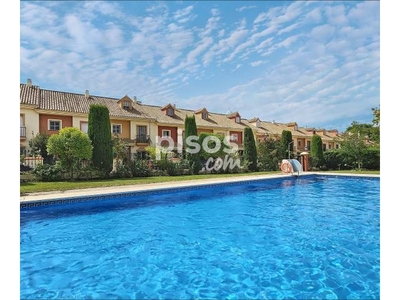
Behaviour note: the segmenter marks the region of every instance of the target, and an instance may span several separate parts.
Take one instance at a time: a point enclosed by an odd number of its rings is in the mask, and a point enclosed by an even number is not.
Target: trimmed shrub
[[[318,135],[313,135],[311,142],[310,157],[310,162],[313,168],[322,168],[324,164],[324,156],[323,151],[322,140],[320,136]]]
[[[247,127],[244,130],[244,149],[243,156],[244,160],[248,163],[247,167],[249,171],[256,171],[258,166],[257,155],[257,151],[253,132],[251,128]]]
[[[111,138],[111,127],[108,108],[106,106],[97,104],[92,104],[90,107],[88,119],[88,136],[92,142],[93,148],[93,154],[92,156],[93,166],[102,170],[106,174],[110,173],[113,168],[113,144]]]
[[[63,179],[64,178],[63,173],[63,169],[59,163],[54,164],[56,165],[51,165],[47,164],[39,165],[33,170],[33,173],[38,181],[59,181]]]
[[[380,148],[375,148],[369,147],[371,148],[367,148],[362,159],[362,166],[364,169],[375,170],[380,170]]]
[[[280,142],[271,138],[266,139],[266,140],[259,143],[257,148],[258,154],[258,166],[260,171],[274,171],[279,170],[280,151],[281,146]]]
[[[285,130],[282,131],[281,140],[281,152],[282,156],[281,157],[282,159],[290,157],[289,156],[288,149],[288,147],[290,152],[293,152],[293,143],[291,143],[293,140],[291,131]]]
[[[34,155],[40,155],[43,159],[43,163],[48,164],[49,164],[53,163],[53,156],[48,154],[47,149],[47,145],[49,138],[49,134],[48,136],[46,132],[41,132],[43,133],[38,133],[30,140],[29,141],[29,145],[31,148],[31,154]]]
[[[186,156],[189,162],[190,168],[193,174],[198,174],[201,169],[202,169],[202,165],[200,159],[200,154],[198,153],[187,153]],[[185,137],[192,136],[197,136],[197,127],[195,119],[195,116],[186,116],[185,121]],[[184,144],[186,149],[189,149],[187,142],[185,138]]]
[[[92,155],[92,148],[91,142],[87,135],[78,129],[71,127],[67,127],[60,130],[59,134],[55,134],[50,137],[47,144],[47,150],[49,154],[56,155],[60,162],[62,167],[69,173],[69,178],[73,180],[74,174],[74,170],[76,170],[80,161],[83,159],[90,159]]]
[[[153,175],[153,171],[149,168],[149,162],[146,160],[131,160],[130,162],[129,160],[128,166],[130,170],[130,173],[132,177],[149,177]]]

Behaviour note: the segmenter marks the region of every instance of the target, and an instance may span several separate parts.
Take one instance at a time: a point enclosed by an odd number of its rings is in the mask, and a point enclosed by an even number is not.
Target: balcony
[[[150,136],[148,135],[136,135],[136,144],[150,144],[151,140],[150,141]]]
[[[293,149],[294,152],[301,152],[308,151],[310,150],[306,147],[302,147],[296,146],[298,147],[294,146]]]
[[[20,130],[20,139],[25,139],[26,137],[26,127],[22,127],[21,125]]]

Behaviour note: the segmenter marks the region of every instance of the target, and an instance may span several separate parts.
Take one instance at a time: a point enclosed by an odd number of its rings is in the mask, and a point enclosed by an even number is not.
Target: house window
[[[22,113],[20,116],[20,137],[26,137],[26,128],[24,124],[25,124],[24,120],[24,116]]]
[[[147,126],[137,126],[137,131],[138,135],[137,136],[138,142],[145,143],[147,142]]]
[[[112,133],[117,134],[121,134],[122,132],[122,125],[120,124],[112,124]]]
[[[123,101],[123,108],[126,109],[130,109],[130,102],[128,101]]]
[[[301,141],[299,139],[298,144],[299,148],[301,145]]]
[[[171,135],[171,131],[169,130],[162,130],[162,137],[170,137]]]
[[[51,131],[57,131],[61,129],[61,120],[48,120],[48,130]]]
[[[202,112],[202,119],[207,119],[208,117],[208,113],[206,112]]]
[[[328,149],[331,149],[331,144],[329,144],[328,147]]]
[[[87,134],[88,130],[88,122],[80,122],[80,130],[85,133]]]
[[[241,118],[238,116],[236,116],[235,121],[236,123],[240,123],[241,122]]]
[[[168,108],[167,111],[167,115],[169,116],[173,116],[174,114],[174,109],[172,108]]]
[[[238,134],[231,134],[231,141],[238,141]]]
[[[307,141],[307,149],[310,149],[311,148],[310,145],[311,142],[309,141]]]
[[[326,151],[326,144],[323,144],[323,151]]]
[[[138,151],[136,154],[138,159],[143,159],[141,160],[147,159],[148,155],[149,154],[145,151]]]
[[[336,144],[336,149],[339,149],[339,144]]]

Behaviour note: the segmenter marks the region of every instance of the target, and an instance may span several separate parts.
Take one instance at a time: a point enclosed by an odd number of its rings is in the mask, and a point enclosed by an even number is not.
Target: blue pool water
[[[378,299],[380,295],[380,231],[379,204],[380,182],[379,178],[302,176],[298,179],[277,179],[233,185],[208,187],[200,189],[164,192],[57,206],[21,211],[20,246],[20,286],[21,298],[44,299],[52,298],[97,299],[150,299],[225,298],[230,299],[247,298],[256,299]]]

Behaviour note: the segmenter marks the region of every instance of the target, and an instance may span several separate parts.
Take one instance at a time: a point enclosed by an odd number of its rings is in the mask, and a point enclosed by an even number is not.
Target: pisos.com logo
[[[199,136],[188,136],[185,140],[186,144],[185,151],[191,154],[198,154],[202,150],[211,155],[221,152],[222,147],[223,156],[215,157],[210,156],[207,160],[203,169],[210,171],[215,170],[215,171],[231,169],[231,170],[237,167],[241,169],[240,159],[231,157],[238,151],[238,145],[232,141],[232,136],[225,136],[222,141],[216,136],[206,136],[200,145],[199,140]],[[167,136],[160,137],[156,136],[156,160],[161,160],[161,153],[167,153],[176,150],[181,154],[183,150],[183,145],[180,143],[176,143],[171,137]]]

